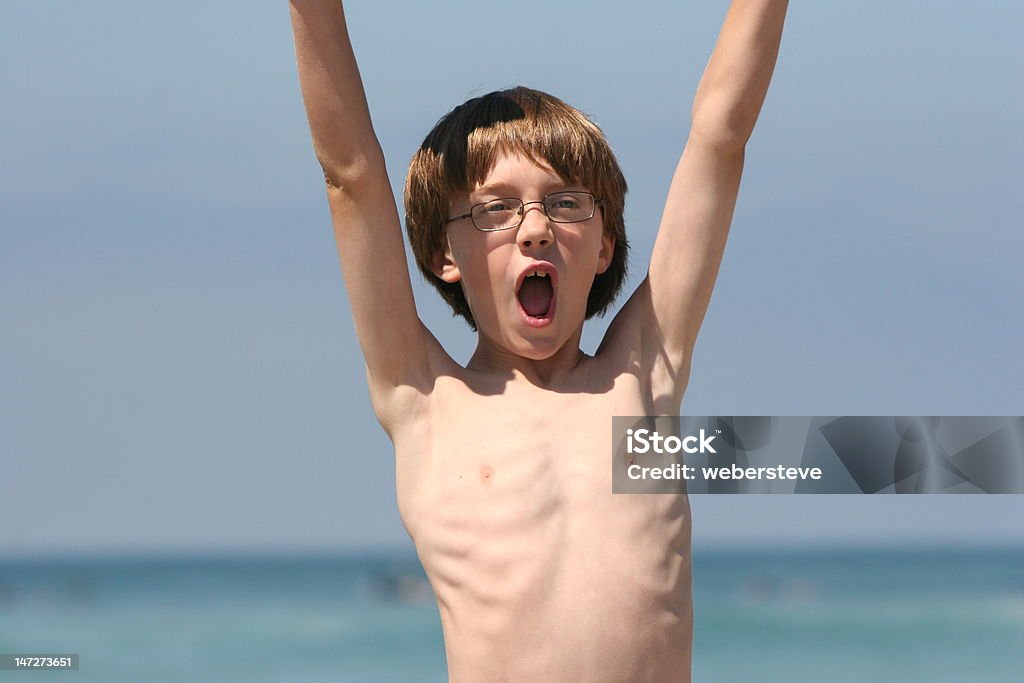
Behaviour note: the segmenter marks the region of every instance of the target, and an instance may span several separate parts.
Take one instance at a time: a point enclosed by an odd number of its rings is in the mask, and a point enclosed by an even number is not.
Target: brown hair
[[[623,219],[624,202],[627,186],[619,166],[600,128],[579,111],[553,96],[522,86],[467,100],[447,114],[434,126],[410,162],[404,197],[406,228],[419,269],[458,315],[463,316],[474,330],[476,325],[460,283],[446,283],[433,273],[434,256],[442,249],[451,198],[482,183],[502,153],[519,153],[536,163],[545,162],[565,181],[584,185],[601,200],[605,234],[616,237],[612,262],[604,273],[596,276],[588,297],[586,317],[603,314],[615,298],[625,279],[628,248]]]

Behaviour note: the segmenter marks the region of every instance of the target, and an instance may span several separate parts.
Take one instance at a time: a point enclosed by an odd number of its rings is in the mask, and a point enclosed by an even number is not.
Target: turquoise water
[[[142,559],[123,558],[0,560],[0,652],[80,653],[79,672],[0,672],[0,681],[61,681],[117,683],[132,681],[359,682],[440,682],[446,680],[442,638],[436,609],[416,559],[406,555],[285,558],[270,557]],[[695,643],[694,680],[706,683],[741,681],[923,682],[1015,683],[1024,679],[1024,549],[801,551],[694,552]]]

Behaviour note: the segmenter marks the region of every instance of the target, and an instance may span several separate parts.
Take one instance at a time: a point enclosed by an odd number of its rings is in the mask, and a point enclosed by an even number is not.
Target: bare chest
[[[610,620],[623,610],[679,601],[684,583],[688,595],[689,507],[684,495],[612,495],[612,416],[650,413],[649,405],[638,385],[625,378],[601,393],[509,392],[491,396],[461,394],[459,386],[438,390],[424,423],[396,442],[399,509],[437,594],[447,630],[457,630],[459,614],[472,614],[473,629],[492,627],[495,638],[533,618],[550,623],[577,615],[579,594],[608,596],[600,604]]]
[[[612,415],[644,414],[646,404],[639,389],[627,379],[601,393],[568,393],[512,388],[502,394],[482,395],[456,385],[435,392],[429,413],[407,439],[396,442],[399,504],[414,540],[419,531],[425,541],[438,525],[508,540],[520,534],[564,536],[571,521],[566,516],[611,506],[612,440]]]

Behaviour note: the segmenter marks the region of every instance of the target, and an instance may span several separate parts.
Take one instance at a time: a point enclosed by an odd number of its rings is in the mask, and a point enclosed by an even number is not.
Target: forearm
[[[339,0],[291,0],[291,16],[300,84],[316,154],[324,170],[328,183],[339,185],[343,179],[363,173],[381,157],[380,147],[373,130],[363,87],[348,35],[343,8]]]
[[[777,58],[788,0],[732,0],[717,43],[697,90],[693,107],[691,133],[716,143],[743,146],[750,137],[765,98]]]

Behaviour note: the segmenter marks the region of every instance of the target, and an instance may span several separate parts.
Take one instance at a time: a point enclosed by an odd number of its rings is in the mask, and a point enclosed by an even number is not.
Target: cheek
[[[472,239],[467,239],[465,235],[451,235],[449,238],[449,244],[452,258],[461,271],[465,271],[472,270],[473,264],[479,261],[479,257],[478,250]]]
[[[578,270],[589,271],[597,266],[602,247],[602,242],[600,238],[592,234],[572,234],[564,237],[562,241],[563,257],[568,261],[572,262],[574,271]]]
[[[452,256],[459,267],[461,276],[465,284],[474,290],[480,297],[508,278],[507,267],[510,260],[509,248],[514,246],[486,239],[481,239],[452,242]]]

